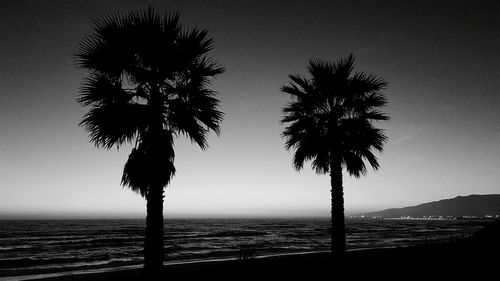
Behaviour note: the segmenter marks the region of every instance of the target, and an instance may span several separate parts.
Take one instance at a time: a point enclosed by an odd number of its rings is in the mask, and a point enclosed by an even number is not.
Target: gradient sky
[[[288,79],[289,73],[304,73],[308,59],[315,58],[334,60],[351,52],[357,56],[356,70],[375,73],[389,81],[387,111],[392,121],[380,125],[387,130],[389,141],[380,159],[381,169],[361,179],[344,177],[346,213],[405,206],[462,195],[500,193],[500,52],[500,1],[255,1],[184,1],[149,1],[151,5],[161,10],[179,11],[184,26],[208,28],[215,41],[214,58],[228,70],[212,83],[219,96],[225,116],[220,137],[210,136],[208,151],[202,151],[182,137],[176,141],[176,176],[166,191],[165,212],[166,217],[194,216],[329,216],[329,177],[315,175],[308,164],[299,174],[292,166],[292,153],[285,150],[280,135],[281,109],[289,98],[278,90]],[[81,81],[87,73],[74,67],[73,58],[79,40],[90,31],[91,19],[115,12],[148,7],[145,1],[11,1],[1,0],[0,9],[0,217],[36,216],[41,217],[145,217],[145,202],[140,196],[120,186],[121,172],[131,147],[101,151],[89,143],[88,135],[78,124],[85,111],[76,101]]]

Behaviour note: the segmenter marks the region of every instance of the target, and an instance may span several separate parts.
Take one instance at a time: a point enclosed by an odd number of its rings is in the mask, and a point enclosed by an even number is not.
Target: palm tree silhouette
[[[291,101],[283,109],[284,115],[280,123],[289,125],[281,132],[286,141],[286,150],[295,149],[293,161],[294,167],[298,170],[302,169],[305,161],[311,160],[313,169],[319,174],[330,173],[331,181],[331,221],[332,225],[331,242],[331,251],[334,256],[341,259],[345,256],[346,246],[342,171],[344,167],[351,176],[359,177],[367,173],[365,160],[376,170],[379,166],[377,158],[372,152],[377,151],[382,151],[387,138],[382,129],[374,128],[373,121],[389,120],[388,116],[378,109],[386,105],[386,99],[381,92],[387,86],[387,82],[380,78],[360,72],[353,73],[355,59],[352,54],[333,63],[320,60],[311,60],[307,68],[310,78],[295,74],[289,75],[291,82],[280,89],[291,96]]]
[[[94,21],[92,26],[93,34],[83,38],[80,43],[76,58],[77,65],[89,71],[89,75],[83,84],[78,101],[83,107],[90,107],[80,124],[90,133],[91,142],[98,147],[108,149],[121,146],[128,143],[134,146],[124,167],[121,183],[146,198],[147,204],[146,228],[144,250],[144,268],[149,272],[161,269],[164,257],[163,234],[163,208],[164,188],[175,174],[173,141],[176,136],[184,135],[203,149],[207,149],[207,134],[212,129],[218,136],[223,115],[218,109],[219,101],[216,97],[216,93],[208,88],[211,78],[225,71],[206,54],[213,48],[212,38],[207,37],[207,31],[198,29],[184,30],[179,22],[179,14],[169,13],[162,15],[150,7],[147,11],[137,11],[126,14],[111,15]]]

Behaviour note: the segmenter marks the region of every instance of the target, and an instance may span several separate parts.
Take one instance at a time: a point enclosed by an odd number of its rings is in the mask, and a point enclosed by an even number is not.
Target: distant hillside
[[[357,216],[377,217],[394,218],[404,217],[445,216],[461,217],[468,216],[483,216],[500,214],[500,194],[496,194],[494,195],[481,195],[459,196],[452,199],[448,199],[432,202],[410,207],[389,209],[381,211],[367,213],[356,215]]]

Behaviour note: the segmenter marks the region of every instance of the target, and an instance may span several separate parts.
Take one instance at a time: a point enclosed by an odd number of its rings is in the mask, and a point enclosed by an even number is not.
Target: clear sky
[[[299,174],[292,166],[292,153],[284,150],[280,132],[281,109],[289,98],[278,90],[287,81],[289,73],[304,73],[308,58],[318,58],[334,60],[351,52],[357,56],[356,70],[375,73],[389,81],[387,113],[393,118],[383,125],[390,139],[380,159],[381,169],[361,179],[344,177],[346,213],[405,206],[462,195],[500,193],[500,52],[500,0],[445,1],[150,1],[13,1],[1,0],[0,8],[0,217],[26,216],[145,217],[145,202],[140,196],[120,186],[121,172],[131,147],[101,151],[89,143],[87,133],[77,125],[85,111],[75,101],[85,71],[74,68],[73,57],[79,40],[90,31],[91,19],[115,12],[146,8],[148,3],[160,10],[179,11],[184,26],[208,28],[215,41],[215,49],[212,54],[228,71],[214,81],[213,88],[220,92],[222,110],[226,113],[220,137],[210,136],[208,151],[202,151],[182,137],[176,141],[176,176],[166,191],[165,216],[328,216],[330,206],[329,177],[315,175],[308,165]]]

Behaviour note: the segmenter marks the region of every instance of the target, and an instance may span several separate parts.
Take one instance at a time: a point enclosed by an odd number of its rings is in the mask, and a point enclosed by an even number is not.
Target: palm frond
[[[214,97],[214,92],[206,89],[203,90],[193,91],[185,93],[185,96],[180,96],[169,101],[169,108],[168,121],[171,127],[176,131],[187,136],[192,141],[196,143],[203,149],[207,148],[206,135],[210,129],[218,135],[220,135],[220,124],[223,118],[223,113],[218,110],[219,100]]]
[[[93,27],[94,33],[83,38],[80,42],[75,59],[77,66],[92,71],[101,75],[116,79],[120,79],[123,72],[133,61],[133,52],[130,46],[129,40],[131,40],[129,32],[126,32],[126,25],[128,17],[121,15],[116,15],[98,20],[94,20],[94,25]]]
[[[335,66],[334,71],[335,79],[341,81],[348,81],[354,68],[355,58],[353,54],[349,54],[348,56],[341,58],[335,62]]]
[[[185,31],[180,34],[179,39],[179,49],[182,50],[182,54],[187,58],[196,58],[201,56],[209,52],[213,49],[213,39],[208,37],[207,38],[208,31],[204,29],[196,29],[196,28],[189,31]]]
[[[91,141],[97,146],[109,149],[113,146],[119,146],[125,143],[132,143],[137,135],[146,130],[148,123],[148,108],[144,105],[133,103],[110,103],[93,107],[85,114],[83,119],[80,123],[90,134]]]
[[[212,59],[205,57],[201,58],[193,61],[189,64],[187,69],[185,75],[188,80],[185,86],[185,90],[187,91],[203,89],[209,85],[210,85],[210,79],[216,76],[225,72],[225,69],[219,65]],[[179,90],[180,86],[177,90],[179,92],[183,92]]]
[[[121,181],[122,185],[130,188],[145,197],[153,183],[155,187],[159,185],[166,186],[174,176],[176,171],[174,164],[175,153],[173,147],[173,135],[167,131],[158,138],[154,139],[147,137],[141,140],[140,144],[132,150],[124,167],[122,179]]]
[[[349,174],[350,175],[355,177],[358,178],[367,174],[367,170],[363,160],[362,158],[351,152],[347,152],[343,153],[343,165],[346,169],[346,170]]]
[[[83,81],[83,85],[80,91],[81,93],[77,101],[84,107],[92,105],[96,106],[101,105],[118,102],[119,103],[126,103],[130,101],[133,97],[133,95],[125,91],[120,83],[113,83],[108,77],[97,75],[92,75]]]

